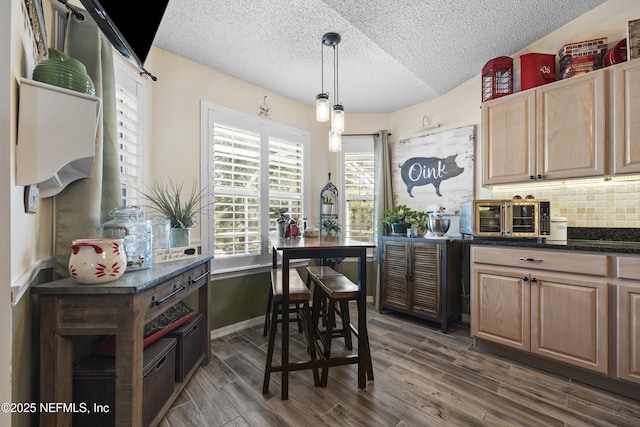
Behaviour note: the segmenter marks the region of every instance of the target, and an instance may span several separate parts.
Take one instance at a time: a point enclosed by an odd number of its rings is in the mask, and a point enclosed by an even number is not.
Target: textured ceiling
[[[377,113],[392,112],[439,96],[478,74],[489,59],[502,55],[511,56],[525,47],[603,2],[603,0],[429,0],[172,0],[169,4],[153,45],[310,106],[321,91],[321,37],[327,32],[337,32],[343,37],[339,47],[339,97],[347,113]],[[333,50],[324,48],[325,91],[333,92]]]

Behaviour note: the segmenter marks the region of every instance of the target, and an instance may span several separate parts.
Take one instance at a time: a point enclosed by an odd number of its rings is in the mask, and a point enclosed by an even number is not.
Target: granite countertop
[[[640,254],[640,229],[636,228],[609,228],[587,227],[567,227],[567,242],[561,244],[547,243],[545,239],[479,238],[470,239],[465,241],[473,244],[549,249],[584,251],[607,253],[636,254]]]
[[[99,284],[81,284],[70,278],[66,278],[33,286],[30,291],[35,294],[75,294],[80,295],[103,294],[131,294],[138,293],[162,283],[188,270],[212,259],[212,255],[199,255],[186,259],[163,263],[154,264],[151,268],[127,272],[117,280]]]

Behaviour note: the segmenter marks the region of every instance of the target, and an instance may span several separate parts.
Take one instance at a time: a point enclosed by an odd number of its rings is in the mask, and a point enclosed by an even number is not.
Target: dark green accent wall
[[[210,331],[265,315],[270,281],[269,271],[249,275],[217,280],[214,278],[210,284],[210,299],[209,303]],[[357,261],[344,261],[336,268],[353,281],[357,281]],[[372,296],[375,290],[375,282],[376,276],[374,262],[367,262],[367,295]],[[302,278],[306,281],[306,271],[304,267],[299,267],[298,270]]]

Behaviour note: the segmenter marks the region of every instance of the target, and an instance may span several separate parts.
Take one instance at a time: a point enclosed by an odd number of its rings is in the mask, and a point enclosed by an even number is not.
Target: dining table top
[[[283,237],[271,234],[270,239],[271,246],[277,250],[300,249],[330,249],[353,248],[372,248],[376,246],[371,242],[363,242],[338,236],[339,237],[329,237],[325,236],[313,237],[305,237],[301,236],[291,237]]]

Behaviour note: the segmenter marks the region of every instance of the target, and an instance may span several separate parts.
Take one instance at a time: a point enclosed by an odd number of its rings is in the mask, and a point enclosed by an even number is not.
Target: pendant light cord
[[[333,46],[334,52],[334,86],[335,100],[335,104],[339,104],[338,87],[338,61],[337,44]]]

